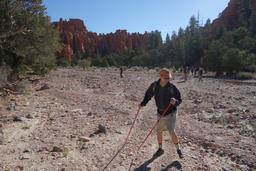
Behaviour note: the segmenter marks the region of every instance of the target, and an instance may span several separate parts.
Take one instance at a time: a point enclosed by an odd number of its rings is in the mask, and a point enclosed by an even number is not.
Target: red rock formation
[[[79,32],[83,32],[87,33],[88,32],[82,20],[78,19],[71,19],[68,21],[61,19],[60,20],[59,22],[53,22],[54,25],[57,30],[62,33],[62,32],[66,32],[65,31],[74,33]]]
[[[214,30],[215,29],[219,27],[223,24],[228,28],[234,28],[238,23],[238,13],[237,13],[239,5],[243,0],[230,0],[227,7],[226,7],[222,13],[220,13],[218,18],[214,20],[212,24]],[[256,10],[256,0],[250,0],[250,4],[253,9]]]
[[[83,21],[78,19],[71,19],[68,21],[60,19],[60,21],[58,22],[54,22],[53,24],[54,26],[60,34],[61,40],[64,45],[63,44],[63,49],[59,56],[61,56],[70,61],[72,60],[72,55],[79,51],[82,53],[86,52],[85,51],[85,42],[84,40],[87,36],[88,31],[84,25]]]
[[[212,24],[213,28],[214,29],[219,27],[223,24],[227,26],[231,26],[231,27],[236,23],[237,19],[237,12],[236,14],[237,8],[237,4],[238,4],[237,0],[230,0],[230,2],[229,2],[227,7],[226,7],[222,13],[220,13],[218,18],[214,20]]]
[[[64,57],[67,61],[71,62],[73,54],[73,51],[69,44],[65,44],[67,45],[64,45],[62,52],[62,53]]]
[[[114,33],[104,34],[99,34],[91,32],[88,32],[82,20],[76,19],[71,19],[68,21],[60,19],[60,22],[54,22],[53,24],[58,31],[59,31],[62,43],[64,44],[63,49],[59,56],[69,60],[72,60],[73,55],[78,52],[85,53],[89,56],[95,56],[98,54],[104,55],[113,53],[120,54],[124,53],[127,49],[133,49],[145,47],[148,39],[148,33],[143,34],[135,33],[130,34],[125,30],[118,30]]]

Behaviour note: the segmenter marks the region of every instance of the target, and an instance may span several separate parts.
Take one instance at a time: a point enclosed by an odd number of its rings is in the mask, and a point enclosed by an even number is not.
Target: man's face
[[[161,73],[160,76],[161,81],[165,82],[169,82],[170,81],[170,77],[169,73],[165,72],[167,73]]]

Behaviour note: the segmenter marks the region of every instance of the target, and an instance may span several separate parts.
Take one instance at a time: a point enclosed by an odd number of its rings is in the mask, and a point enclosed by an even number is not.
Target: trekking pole
[[[162,114],[160,116],[151,129],[147,135],[138,148],[136,152],[135,157],[136,157],[137,154],[146,141],[147,139],[155,128],[158,123],[162,117],[164,114],[165,116],[165,114],[172,105],[170,102],[169,104]],[[133,162],[135,158],[134,158],[133,158],[128,171],[130,171],[133,164]]]
[[[121,151],[125,146],[127,142],[130,135],[132,129],[137,119],[140,109],[141,108],[138,108],[135,118],[136,119],[134,119],[129,131],[127,136],[125,140],[123,145],[121,147],[111,159],[108,163],[103,169],[103,171],[107,168],[110,164]]]

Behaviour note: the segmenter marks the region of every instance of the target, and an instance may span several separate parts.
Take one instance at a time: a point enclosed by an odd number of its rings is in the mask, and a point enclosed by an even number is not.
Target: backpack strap
[[[169,85],[168,90],[173,96],[174,92],[173,85],[170,83],[170,87]]]
[[[157,81],[156,80],[153,84],[153,93],[155,97],[155,90],[157,85]]]

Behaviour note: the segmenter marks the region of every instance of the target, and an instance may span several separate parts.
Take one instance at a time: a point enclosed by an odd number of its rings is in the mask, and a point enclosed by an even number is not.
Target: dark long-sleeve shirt
[[[158,113],[162,113],[168,106],[171,100],[171,98],[175,98],[176,100],[176,105],[172,107],[170,107],[168,111],[165,113],[171,113],[177,110],[177,108],[176,108],[182,101],[180,93],[176,86],[172,84],[169,81],[163,88],[160,84],[160,80],[157,81],[152,83],[147,90],[144,97],[143,101],[141,102],[141,106],[146,106],[146,105],[151,99],[154,96],[157,108]]]

